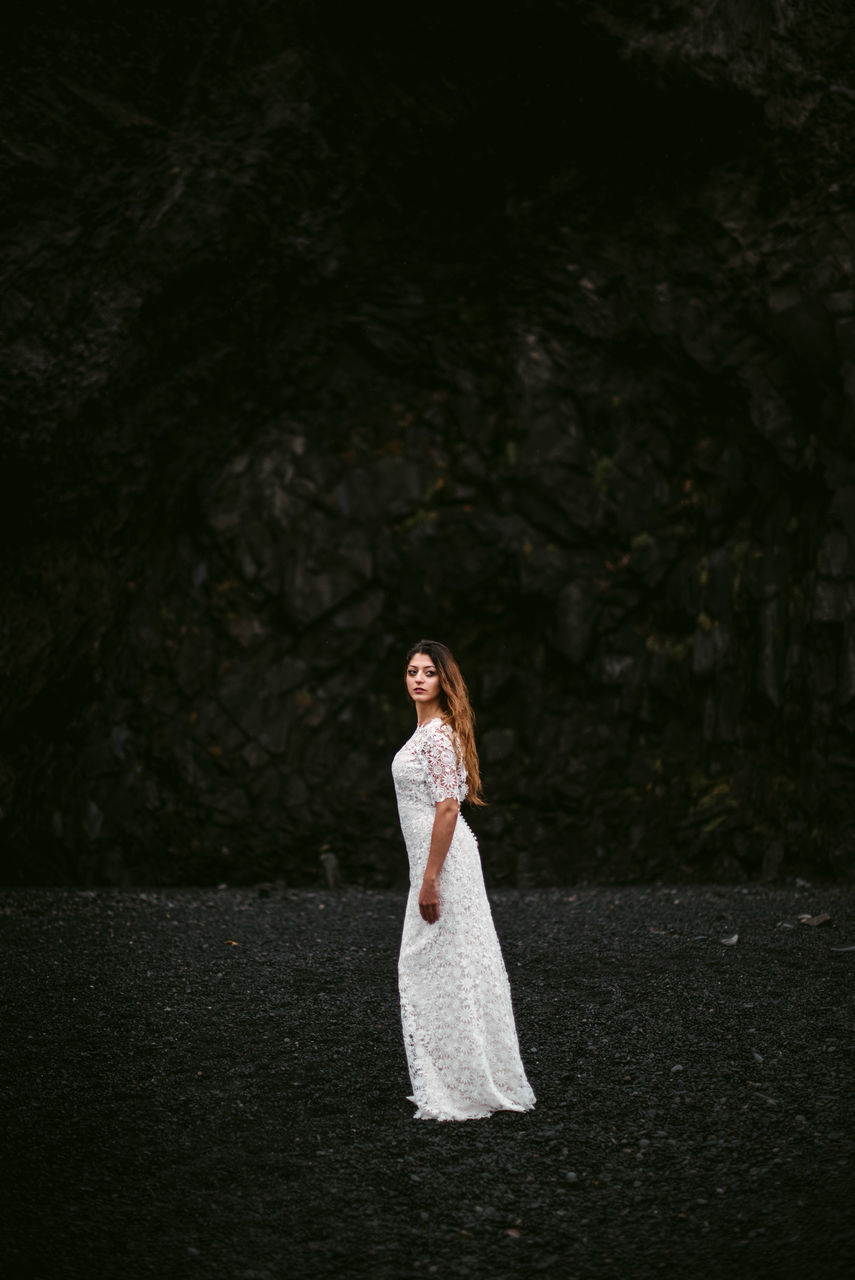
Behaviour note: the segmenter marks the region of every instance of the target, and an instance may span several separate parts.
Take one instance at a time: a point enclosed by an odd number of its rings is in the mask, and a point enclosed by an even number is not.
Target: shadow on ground
[[[279,891],[15,891],[3,906],[5,984],[2,1051],[7,1119],[4,1250],[15,1278],[241,1277],[245,1280],[346,1276],[748,1277],[847,1278],[855,1265],[852,1010],[855,904],[853,889],[656,887],[494,894],[494,911],[512,981],[523,1053],[539,1100],[534,1114],[458,1124],[413,1123],[396,1004],[396,953],[403,904],[400,895],[349,890],[340,894]],[[799,915],[829,913],[826,925],[799,924]]]

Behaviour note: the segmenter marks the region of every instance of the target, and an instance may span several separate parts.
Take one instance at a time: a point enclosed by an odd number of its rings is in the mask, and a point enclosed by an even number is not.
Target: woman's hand
[[[419,910],[423,920],[429,924],[436,923],[439,917],[438,884],[436,879],[425,877],[422,884],[419,896]]]
[[[456,799],[448,798],[436,802],[429,853],[419,897],[419,908],[422,918],[429,924],[436,923],[439,917],[438,879],[451,843],[460,805]]]

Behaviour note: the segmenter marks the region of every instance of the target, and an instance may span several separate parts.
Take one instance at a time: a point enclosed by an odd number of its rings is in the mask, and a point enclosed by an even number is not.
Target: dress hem
[[[420,1107],[411,1095],[406,1099],[418,1107],[412,1118],[416,1120],[431,1120],[439,1122],[462,1122],[467,1120],[488,1118],[498,1112],[526,1113],[534,1109],[535,1101],[529,1104],[502,1104],[475,1112],[461,1113],[442,1111],[435,1111],[428,1108]]]

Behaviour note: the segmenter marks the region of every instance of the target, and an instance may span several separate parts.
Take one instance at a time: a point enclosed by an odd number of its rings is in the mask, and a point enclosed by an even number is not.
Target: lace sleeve
[[[427,783],[434,805],[445,799],[459,800],[460,790],[457,756],[450,727],[443,725],[433,732],[428,733],[425,748],[427,767]]]

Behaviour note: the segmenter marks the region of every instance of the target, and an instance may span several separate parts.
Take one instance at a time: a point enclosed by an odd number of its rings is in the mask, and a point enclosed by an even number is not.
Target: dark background
[[[413,723],[401,686],[404,650],[422,634],[455,649],[473,692],[489,806],[474,817],[492,884],[548,883],[573,879],[843,877],[855,871],[855,444],[855,213],[855,20],[849,0],[758,0],[400,5],[323,0],[95,5],[27,5],[1,44],[0,156],[3,197],[0,496],[2,594],[0,776],[2,875],[9,882],[151,883],[318,879],[320,852],[334,850],[351,882],[386,885],[404,874],[388,763]]]

